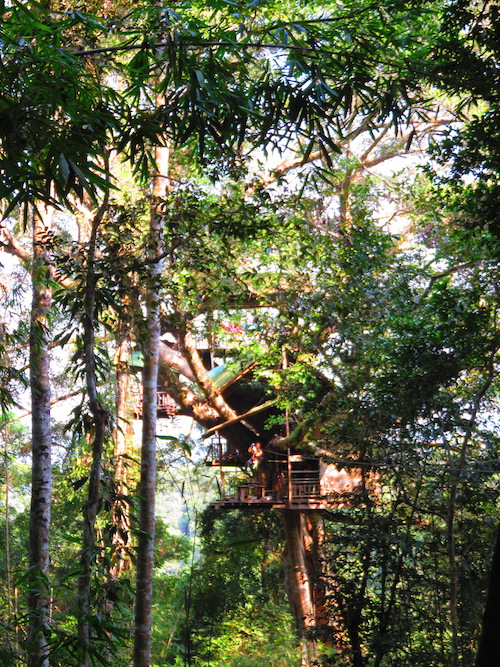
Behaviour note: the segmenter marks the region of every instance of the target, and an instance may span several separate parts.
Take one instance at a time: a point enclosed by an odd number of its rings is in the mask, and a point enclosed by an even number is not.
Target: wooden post
[[[285,409],[285,433],[287,437],[290,435],[290,428],[289,409],[287,406]],[[282,367],[285,371],[288,367],[287,355],[285,345],[282,348]]]
[[[292,473],[292,470],[290,454],[290,448],[288,448],[287,453],[287,493],[288,503],[292,503],[293,494],[292,481],[291,477]]]
[[[220,471],[221,485],[222,497],[224,498],[226,495],[225,490],[226,492],[226,483],[224,470],[222,464],[222,441],[220,435],[218,436],[219,452],[219,467]]]

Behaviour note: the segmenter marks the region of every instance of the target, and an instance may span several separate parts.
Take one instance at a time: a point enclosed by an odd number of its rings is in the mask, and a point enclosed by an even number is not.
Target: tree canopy
[[[60,6],[48,7],[15,2],[3,8],[1,40],[2,49],[1,168],[4,175],[2,197],[12,204],[36,200],[64,202],[69,193],[96,195],[98,189],[113,185],[104,159],[111,141],[145,179],[150,174],[152,145],[168,140],[179,146],[195,146],[199,161],[230,163],[243,161],[251,146],[272,146],[282,151],[291,143],[299,142],[305,160],[313,150],[319,150],[327,163],[339,137],[349,134],[354,113],[364,117],[367,128],[390,117],[396,129],[411,121],[425,97],[421,91],[421,73],[433,48],[426,38],[438,20],[433,2],[420,4],[396,3],[389,7],[363,1],[347,9],[335,3],[294,7],[292,17],[284,6],[266,2],[264,10],[230,2],[212,3],[211,8],[147,6],[94,16]],[[155,103],[157,94],[163,98],[159,106]]]
[[[282,665],[472,665],[477,651],[498,513],[498,131],[498,9],[494,2],[254,2],[91,3],[85,12],[61,2],[18,2],[0,2],[0,158],[3,248],[20,262],[15,275],[6,261],[0,297],[6,309],[1,328],[1,409],[25,402],[21,381],[30,389],[31,451],[6,414],[2,425],[4,569],[0,657],[8,664],[51,665],[239,665],[262,664],[273,652]],[[356,479],[356,492],[316,509],[264,509],[265,495],[242,510],[200,509],[216,496],[241,498],[240,488],[258,488],[247,448],[259,437],[270,447],[273,454],[325,466]],[[204,464],[209,445],[199,433],[218,434],[216,461],[225,448],[241,462],[215,481]]]

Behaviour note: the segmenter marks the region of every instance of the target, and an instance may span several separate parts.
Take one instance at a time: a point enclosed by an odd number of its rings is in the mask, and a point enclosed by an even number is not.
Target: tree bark
[[[97,283],[94,264],[98,229],[107,207],[107,197],[93,220],[88,252],[85,297],[84,330],[84,349],[87,391],[93,422],[92,460],[89,478],[87,501],[84,510],[82,551],[80,561],[80,571],[78,581],[78,604],[79,608],[78,631],[81,647],[81,653],[79,662],[81,667],[89,667],[90,661],[91,627],[90,623],[92,566],[96,550],[95,529],[99,500],[99,494],[103,449],[108,420],[108,413],[102,406],[98,397],[95,358],[95,295]]]
[[[129,553],[130,546],[131,528],[130,506],[126,499],[130,492],[130,484],[129,465],[133,454],[132,450],[134,437],[132,423],[132,401],[130,363],[131,351],[131,340],[126,330],[119,334],[116,368],[117,393],[116,400],[116,413],[117,421],[114,440],[114,485],[113,524],[113,561],[112,576],[117,577],[122,572],[131,568],[132,564]]]
[[[189,380],[195,380],[193,373],[186,359],[177,352],[166,345],[163,342],[160,346],[160,366],[165,365],[169,368],[174,369]]]
[[[164,226],[163,203],[169,184],[168,178],[169,152],[168,147],[160,146],[156,150],[156,162],[159,171],[154,178],[150,219],[149,258],[156,261],[151,261],[149,280],[146,295],[146,333],[144,346],[142,432],[141,463],[139,490],[140,501],[138,546],[137,551],[137,577],[135,610],[134,667],[150,667],[153,581],[153,558],[155,527],[156,453],[157,394],[160,337],[161,333],[159,284],[161,275],[164,240]]]
[[[304,538],[304,515],[296,510],[282,510],[282,521],[285,537],[285,584],[292,614],[295,620],[296,628],[302,643],[302,667],[311,667],[319,664],[317,660],[316,624],[316,617],[313,596],[313,581],[311,577],[311,567],[307,560]]]
[[[182,344],[189,366],[198,385],[202,390],[209,404],[212,405],[222,418],[226,420],[231,420],[237,418],[238,414],[227,404],[222,395],[211,380],[205,368],[192,336],[191,333],[184,328],[182,332]]]
[[[322,518],[318,512],[310,512],[304,516],[305,531],[304,536],[304,544],[306,552],[306,561],[308,565],[312,587],[312,597],[315,617],[316,635],[323,645],[332,646],[332,629],[328,599],[329,593],[327,584],[326,569],[327,564],[324,553],[325,532]]]
[[[161,351],[165,346],[161,344],[158,377],[158,382],[170,395],[180,408],[180,413],[191,417],[201,425],[209,428],[221,422],[221,418],[218,412],[204,400],[199,397],[180,380],[178,374],[171,367]]]
[[[28,667],[49,667],[47,637],[50,613],[49,554],[52,490],[51,448],[52,441],[51,422],[51,400],[49,346],[46,325],[46,318],[51,306],[52,293],[48,282],[52,273],[50,255],[47,249],[47,241],[50,235],[49,216],[47,211],[47,216],[33,215],[32,307],[31,312],[29,349],[30,359],[30,381],[32,421],[32,465],[30,521],[28,550],[30,567],[28,606],[29,625],[28,632]]]

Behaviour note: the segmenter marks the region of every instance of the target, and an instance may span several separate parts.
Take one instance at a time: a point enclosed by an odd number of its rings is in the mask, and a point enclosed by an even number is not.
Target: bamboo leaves
[[[180,12],[156,7],[140,7],[121,20],[116,39],[111,39],[105,21],[76,11],[50,13],[20,2],[4,9],[1,42],[0,82],[5,93],[0,102],[0,169],[4,175],[0,195],[10,201],[10,208],[33,199],[65,203],[69,194],[97,196],[98,191],[110,189],[112,180],[102,161],[113,142],[144,177],[152,163],[152,148],[170,139],[177,146],[190,144],[201,161],[220,162],[254,146],[270,144],[281,150],[299,138],[308,143],[314,140],[327,161],[352,111],[379,120],[389,116],[397,129],[409,116],[412,104],[419,100],[418,81],[408,64],[414,44],[400,36],[423,26],[427,5],[419,12],[400,7],[389,16],[374,3],[359,2],[349,13],[335,6],[311,8],[311,14],[276,19],[278,8],[258,18],[247,11],[235,14],[232,3],[220,3],[207,13],[194,5]],[[165,98],[162,107],[154,108],[155,95]],[[428,56],[419,43],[418,58],[423,61]],[[163,72],[158,84],[154,83],[157,70]]]

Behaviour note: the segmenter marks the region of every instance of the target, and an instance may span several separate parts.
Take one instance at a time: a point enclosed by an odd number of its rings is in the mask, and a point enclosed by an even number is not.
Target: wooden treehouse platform
[[[365,500],[366,489],[363,485],[362,475],[359,468],[339,470],[335,465],[325,463],[317,457],[285,453],[270,452],[264,464],[253,471],[252,477],[245,481],[237,480],[245,469],[241,462],[241,458],[235,452],[220,452],[216,460],[210,461],[206,465],[219,466],[221,474],[221,498],[210,505],[216,509],[284,509],[302,511],[345,509]],[[232,471],[226,473],[225,468]]]
[[[320,496],[318,492],[309,485],[294,485],[290,497],[281,495],[275,490],[266,490],[265,486],[254,483],[240,484],[234,494],[225,495],[218,501],[214,502],[210,505],[216,509],[292,509],[302,511],[307,511],[327,509],[331,506],[331,500],[325,497]]]
[[[159,389],[157,392],[157,418],[166,418],[174,416],[179,413],[179,408],[175,402],[167,392]],[[142,397],[139,397],[133,411],[134,417],[136,419],[142,419]]]

